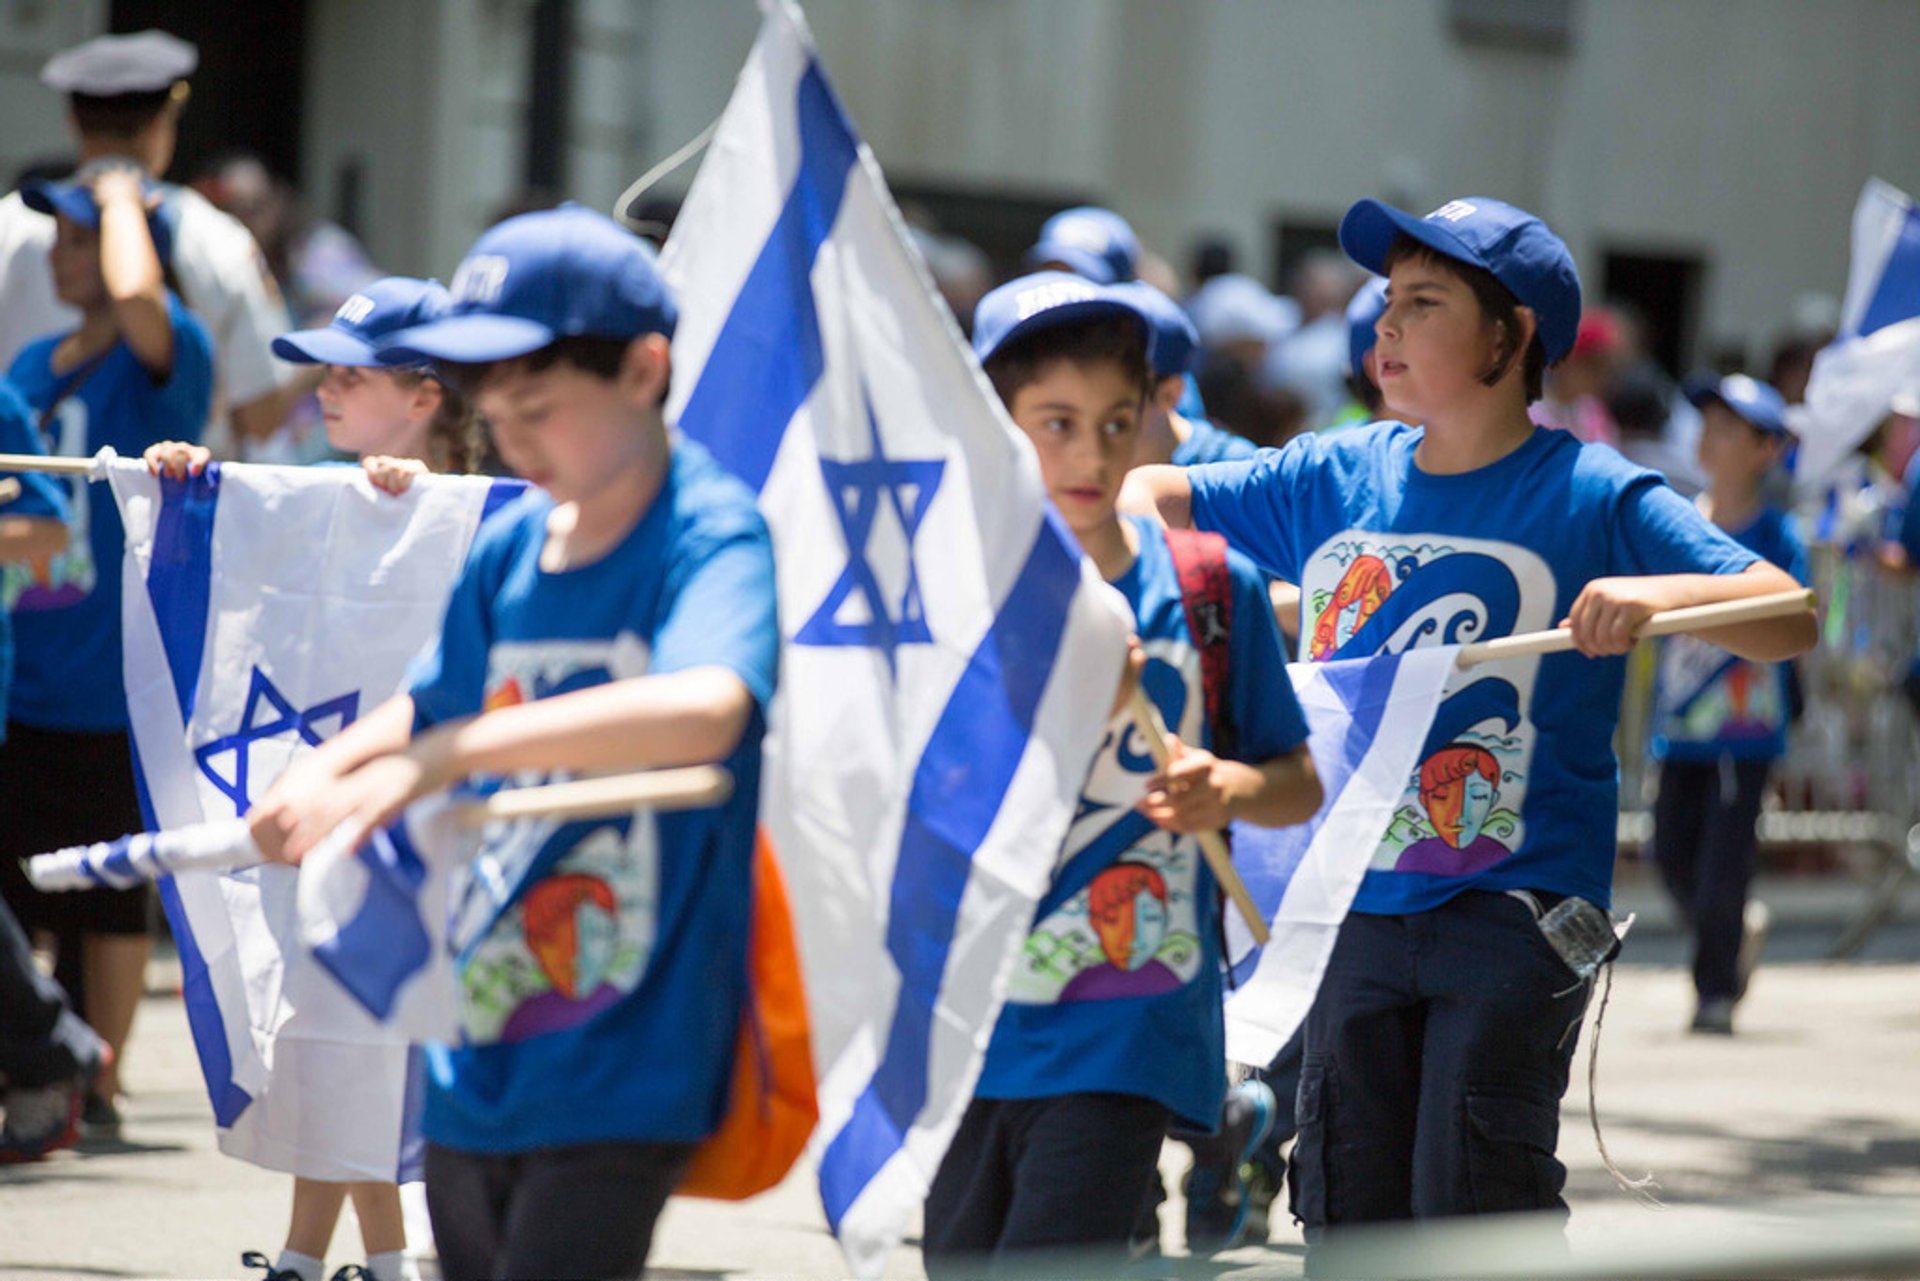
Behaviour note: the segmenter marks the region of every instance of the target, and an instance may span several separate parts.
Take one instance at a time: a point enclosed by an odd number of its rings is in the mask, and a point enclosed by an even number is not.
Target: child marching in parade
[[[974,1097],[926,1198],[924,1252],[933,1276],[966,1275],[984,1259],[1040,1251],[1089,1250],[1106,1266],[1123,1257],[1170,1119],[1210,1131],[1218,1123],[1225,1091],[1218,891],[1195,837],[1237,818],[1274,827],[1309,818],[1321,800],[1263,582],[1251,565],[1216,541],[1166,533],[1114,510],[1152,384],[1148,355],[1153,321],[1134,292],[1044,271],[1009,283],[983,298],[974,323],[974,347],[1014,421],[1034,443],[1047,491],[1102,575],[1128,598],[1147,657],[1141,687],[1176,731],[1175,761],[1159,772],[1131,721],[1117,719],[1100,751],[995,1031]]]
[[[1602,909],[1610,900],[1616,802],[1612,739],[1628,651],[1641,624],[1658,611],[1793,589],[1793,580],[1717,530],[1651,472],[1527,420],[1545,368],[1570,350],[1581,307],[1573,258],[1542,221],[1499,201],[1475,197],[1451,202],[1423,218],[1363,200],[1342,220],[1341,243],[1358,263],[1390,279],[1374,362],[1388,410],[1401,419],[1300,439],[1253,462],[1139,471],[1128,501],[1176,526],[1216,530],[1267,571],[1302,586],[1302,657],[1347,658],[1569,625],[1576,650],[1462,670],[1449,687],[1403,803],[1345,921],[1306,1028],[1292,1193],[1311,1250],[1332,1226],[1414,1217],[1565,1208],[1557,1146],[1559,1106],[1586,991],[1535,923],[1569,895]],[[1784,659],[1813,643],[1811,611],[1718,629],[1705,638],[1763,662]]]
[[[762,715],[773,690],[777,642],[770,544],[750,494],[691,443],[670,438],[662,417],[676,307],[643,243],[605,217],[574,207],[509,219],[482,236],[461,266],[446,316],[395,336],[391,358],[431,362],[473,394],[508,465],[538,488],[483,525],[451,597],[442,634],[400,694],[289,769],[250,817],[261,848],[293,861],[340,826],[362,835],[418,797],[462,779],[721,761],[736,780],[732,798],[718,808],[569,825],[537,844],[516,827],[482,850],[463,914],[461,1031],[454,1044],[429,1046],[424,1128],[428,1195],[444,1276],[635,1276],[644,1265],[656,1216],[725,1106],[737,1025],[744,997],[749,887]]]

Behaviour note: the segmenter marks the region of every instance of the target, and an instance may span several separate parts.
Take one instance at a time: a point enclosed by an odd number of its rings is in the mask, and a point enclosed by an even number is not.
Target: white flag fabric
[[[1004,414],[910,247],[878,167],[835,100],[796,7],[774,2],[661,259],[681,302],[670,418],[757,492],[774,537],[783,641],[781,692],[771,711],[760,810],[789,881],[810,1007],[822,1108],[815,1144],[823,1206],[857,1276],[877,1276],[919,1204],[969,1101],[1009,978],[1112,706],[1131,618],[1047,507],[1035,459]]]
[[[1270,942],[1256,947],[1244,922],[1234,913],[1227,917],[1227,947],[1233,979],[1225,1001],[1227,1058],[1265,1068],[1304,1020],[1328,963],[1338,931],[1418,763],[1445,684],[1455,669],[1458,645],[1357,659],[1289,664],[1289,675],[1310,729],[1309,746],[1325,795],[1319,812],[1306,824],[1274,830],[1235,824],[1232,856],[1257,906],[1270,922]]]
[[[409,661],[438,630],[453,580],[483,514],[518,492],[520,483],[425,476],[399,499],[374,490],[359,468],[291,468],[215,465],[188,482],[156,479],[138,462],[111,461],[105,467],[126,531],[123,617],[126,687],[143,804],[151,828],[177,829],[241,816],[291,760],[396,692]],[[158,883],[182,961],[185,1005],[225,1152],[269,1168],[325,1180],[392,1180],[406,1172],[407,1042],[368,1017],[296,944],[294,870],[265,865],[223,875],[188,873]]]
[[[1834,341],[1815,356],[1804,405],[1789,407],[1789,423],[1801,437],[1795,480],[1802,485],[1818,485],[1886,417],[1896,396],[1920,394],[1920,210],[1909,195],[1878,179],[1870,179],[1862,190],[1853,218],[1850,268],[1840,330]]]

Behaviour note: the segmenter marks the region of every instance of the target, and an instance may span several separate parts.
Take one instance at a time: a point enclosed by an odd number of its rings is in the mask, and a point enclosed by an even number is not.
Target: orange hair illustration
[[[1748,719],[1750,702],[1753,692],[1754,669],[1748,663],[1734,663],[1727,672],[1726,686],[1732,720],[1741,721]]]
[[[1458,849],[1465,798],[1464,782],[1476,773],[1486,779],[1497,792],[1500,781],[1500,766],[1493,754],[1482,748],[1465,745],[1454,745],[1436,751],[1422,763],[1419,773],[1419,796],[1439,836]]]
[[[1119,862],[1098,873],[1089,884],[1089,918],[1099,939],[1103,953],[1110,963],[1125,968],[1131,955],[1135,929],[1134,901],[1137,894],[1144,889],[1164,904],[1167,898],[1166,881],[1156,869],[1141,863]]]
[[[1371,616],[1392,591],[1392,574],[1384,561],[1372,555],[1360,555],[1349,565],[1336,587],[1332,598],[1316,619],[1309,655],[1315,661],[1331,657],[1337,648],[1337,627],[1341,613],[1350,603],[1359,602],[1353,625],[1356,632]]]
[[[576,914],[582,904],[589,902],[613,916],[618,908],[611,886],[599,878],[580,874],[561,874],[544,879],[527,893],[523,910],[523,933],[539,967],[551,983],[569,999],[579,999],[577,963],[578,933]]]

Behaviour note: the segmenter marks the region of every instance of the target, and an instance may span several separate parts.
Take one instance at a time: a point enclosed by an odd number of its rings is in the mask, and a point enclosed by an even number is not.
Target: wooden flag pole
[[[499,792],[483,800],[464,803],[456,807],[461,822],[472,827],[491,822],[533,817],[576,819],[608,817],[643,807],[662,811],[699,808],[720,804],[732,794],[733,780],[728,770],[713,764],[589,778]]]
[[[1796,589],[1744,599],[1665,611],[1652,615],[1636,634],[1636,640],[1649,637],[1706,630],[1790,615],[1814,606],[1812,590]],[[1463,645],[1456,663],[1462,668],[1503,659],[1573,650],[1570,628],[1560,628]]]
[[[1256,943],[1263,946],[1270,940],[1266,923],[1234,866],[1221,832],[1209,830],[1197,834],[1202,851],[1215,877],[1239,911]],[[1135,722],[1146,739],[1150,753],[1159,768],[1164,771],[1173,760],[1166,729],[1159,710],[1136,684],[1132,697],[1132,711]]]
[[[73,458],[32,454],[0,454],[0,472],[39,472],[70,475],[85,475],[90,473],[96,464],[93,458]]]

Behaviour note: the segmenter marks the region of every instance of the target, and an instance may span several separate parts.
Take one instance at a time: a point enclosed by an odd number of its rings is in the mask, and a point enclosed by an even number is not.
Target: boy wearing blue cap
[[[1576,651],[1463,669],[1449,683],[1401,805],[1343,925],[1306,1028],[1292,1204],[1314,1246],[1330,1226],[1415,1217],[1565,1208],[1556,1149],[1559,1107],[1586,990],[1535,922],[1569,896],[1603,909],[1610,900],[1617,798],[1612,743],[1628,651],[1643,621],[1661,610],[1792,589],[1793,580],[1717,530],[1653,474],[1527,419],[1545,367],[1569,351],[1580,314],[1578,279],[1568,250],[1537,218],[1502,202],[1476,197],[1451,202],[1422,219],[1364,200],[1342,219],[1341,244],[1358,263],[1390,280],[1374,360],[1387,407],[1404,420],[1300,438],[1252,463],[1136,472],[1131,500],[1176,525],[1218,530],[1266,569],[1302,586],[1301,658],[1353,658],[1568,625]],[[1813,643],[1811,611],[1707,634],[1750,659],[1780,660]]]
[[[1098,284],[1109,285],[1136,279],[1141,249],[1132,227],[1118,213],[1096,206],[1080,206],[1056,213],[1043,224],[1037,242],[1025,254],[1026,265],[1033,271],[1066,271]]]
[[[1194,836],[1237,817],[1272,826],[1303,821],[1321,796],[1304,743],[1307,731],[1280,660],[1277,634],[1259,574],[1216,540],[1199,544],[1115,513],[1114,500],[1131,461],[1148,388],[1150,323],[1134,293],[1047,271],[1002,285],[981,301],[974,323],[974,348],[1015,423],[1034,444],[1046,490],[1082,547],[1133,608],[1146,661],[1140,683],[1184,744],[1167,772],[1158,774],[1132,722],[1117,719],[1095,762],[990,1044],[975,1095],[928,1194],[923,1249],[932,1276],[967,1274],[984,1259],[1031,1252],[1091,1251],[1106,1265],[1121,1255],[1151,1185],[1165,1127],[1174,1118],[1206,1131],[1218,1123],[1225,1090],[1217,891]],[[1194,568],[1213,579],[1209,589],[1183,589]]]
[[[1754,663],[1728,654],[1692,636],[1663,640],[1657,673],[1652,754],[1660,764],[1652,847],[1667,888],[1696,936],[1693,975],[1697,1001],[1692,1031],[1731,1035],[1735,1005],[1745,995],[1766,931],[1765,905],[1747,900],[1758,857],[1756,824],[1772,765],[1785,753],[1790,704],[1788,663]],[[1806,583],[1809,575],[1804,548],[1789,516],[1767,500],[1766,482],[1788,444],[1784,399],[1773,388],[1744,375],[1731,375],[1686,393],[1703,414],[1698,458],[1709,484],[1696,503],[1707,518],[1749,550]]]
[[[7,739],[0,755],[0,889],[26,927],[48,930],[61,940],[60,973],[75,1006],[113,1048],[117,1059],[101,1072],[88,1124],[106,1134],[119,1125],[113,1102],[148,954],[147,892],[106,890],[44,895],[25,882],[18,860],[36,851],[103,840],[144,828],[133,775],[121,650],[122,528],[112,499],[95,502],[83,476],[66,481],[72,537],[60,555],[8,571],[4,596],[15,616],[15,673]],[[163,283],[170,236],[153,209],[153,190],[136,167],[109,161],[84,167],[70,183],[28,183],[21,194],[30,207],[56,217],[51,270],[60,297],[82,315],[77,329],[32,341],[18,355],[8,375],[34,413],[48,453],[83,457],[109,446],[133,456],[158,439],[197,436],[206,418],[212,387],[210,344],[200,324]]]
[[[693,1153],[722,1117],[744,991],[751,860],[763,712],[774,689],[777,649],[770,542],[750,494],[695,444],[670,437],[663,416],[676,307],[643,242],[604,216],[573,206],[506,219],[481,237],[460,266],[444,316],[393,336],[382,352],[399,363],[432,360],[455,383],[471,389],[509,466],[538,487],[484,524],[454,587],[441,637],[416,667],[408,689],[288,770],[251,817],[264,850],[293,862],[341,823],[360,834],[419,797],[470,775],[528,777],[720,761],[734,776],[733,797],[716,808],[565,825],[546,838],[517,829],[497,834],[480,850],[456,931],[462,994],[457,1042],[429,1047],[424,1120],[428,1198],[445,1276],[635,1276],[644,1264],[655,1220]]]

